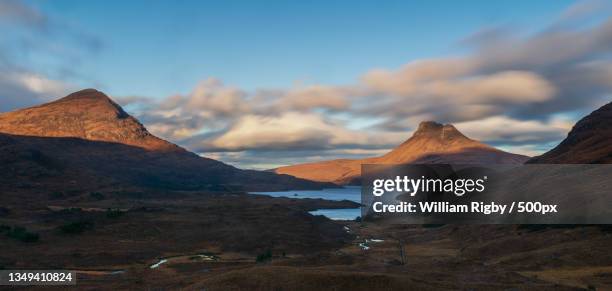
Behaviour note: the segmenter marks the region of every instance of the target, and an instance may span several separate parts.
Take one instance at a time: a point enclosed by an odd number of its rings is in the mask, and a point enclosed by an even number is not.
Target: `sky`
[[[82,88],[95,88],[105,92],[145,124],[151,132],[205,156],[245,168],[266,169],[282,165],[336,158],[357,158],[382,154],[407,139],[422,120],[452,123],[467,136],[512,152],[535,156],[555,146],[581,116],[612,100],[612,15],[609,1],[272,1],[135,1],[0,0],[0,112],[50,101]]]

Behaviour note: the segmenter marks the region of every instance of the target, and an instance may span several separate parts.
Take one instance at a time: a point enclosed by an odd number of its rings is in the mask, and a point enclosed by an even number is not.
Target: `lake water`
[[[361,203],[361,186],[346,186],[342,188],[338,188],[318,190],[281,191],[277,192],[251,192],[251,194],[255,194],[266,195],[274,197],[285,197],[302,199],[307,198],[314,198],[312,199],[320,198],[328,200],[338,200],[336,201],[346,200]],[[360,208],[356,208],[352,209],[320,209],[309,212],[314,215],[323,215],[334,220],[352,220],[360,216],[361,214]]]

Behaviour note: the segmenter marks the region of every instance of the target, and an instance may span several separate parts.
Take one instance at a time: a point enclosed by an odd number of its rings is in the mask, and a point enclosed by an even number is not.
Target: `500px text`
[[[462,204],[452,204],[448,202],[420,202],[416,203],[402,202],[395,204],[385,204],[382,202],[376,202],[372,204],[373,211],[377,213],[465,213],[481,213],[486,215],[493,214],[503,214],[516,212],[519,213],[536,213],[541,214],[554,213],[558,212],[557,205],[551,205],[538,202],[513,202],[508,209],[508,204],[501,204],[493,202],[488,203],[480,202],[472,202],[468,205]]]

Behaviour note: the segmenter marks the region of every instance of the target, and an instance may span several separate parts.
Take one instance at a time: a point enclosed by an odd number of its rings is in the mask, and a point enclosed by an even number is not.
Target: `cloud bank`
[[[469,136],[499,147],[533,155],[560,141],[578,118],[610,100],[612,90],[612,19],[608,15],[594,19],[602,11],[600,2],[578,2],[560,14],[552,23],[540,30],[522,33],[513,27],[498,27],[477,32],[460,43],[470,49],[470,54],[412,61],[396,69],[378,68],[364,72],[356,83],[339,86],[313,84],[284,89],[262,89],[252,92],[226,85],[214,78],[204,80],[188,94],[168,97],[162,100],[140,99],[134,108],[153,132],[182,144],[203,154],[246,166],[264,167],[273,165],[264,161],[271,156],[277,158],[278,164],[318,160],[334,157],[360,157],[382,153],[407,139],[418,123],[425,120],[453,123]]]

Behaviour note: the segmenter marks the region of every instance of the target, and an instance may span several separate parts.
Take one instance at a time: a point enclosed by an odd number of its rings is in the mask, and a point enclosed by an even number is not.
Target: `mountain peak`
[[[444,125],[435,121],[423,121],[419,123],[416,133],[417,132],[423,132],[436,131],[441,130],[441,129],[443,126]]]
[[[110,100],[110,99],[107,95],[102,92],[92,88],[88,88],[78,91],[74,92],[58,100],[75,100],[82,99],[103,100]]]
[[[422,121],[419,125],[413,135],[413,137],[431,137],[438,138],[443,140],[450,139],[463,139],[470,140],[458,130],[451,124],[443,124],[433,121]]]
[[[92,88],[88,88],[70,94],[62,98],[48,104],[44,104],[40,106],[57,105],[62,105],[64,110],[72,110],[86,112],[97,115],[113,117],[123,119],[130,116],[116,103],[108,96],[102,92]]]
[[[418,160],[425,156],[454,153],[459,153],[467,151],[472,151],[477,149],[487,151],[496,151],[501,152],[487,145],[471,139],[467,137],[463,134],[451,124],[443,124],[433,121],[425,121],[420,123],[413,135],[403,143],[380,158],[386,163],[400,163],[413,162]]]
[[[70,137],[96,141],[119,143],[155,150],[173,150],[179,147],[151,135],[142,124],[123,110],[120,106],[104,93],[94,89],[84,89],[52,102],[37,106],[6,113],[0,115],[0,132],[16,135],[47,137]]]

